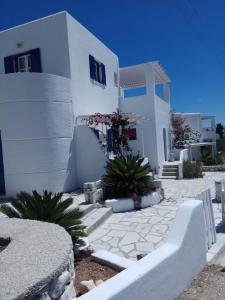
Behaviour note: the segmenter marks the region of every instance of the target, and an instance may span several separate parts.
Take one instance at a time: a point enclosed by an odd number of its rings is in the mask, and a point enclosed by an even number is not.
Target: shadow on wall
[[[75,133],[75,129],[74,127],[73,133],[73,137],[70,144],[69,155],[68,163],[67,168],[67,176],[65,180],[63,191],[66,192],[71,192],[78,188],[78,182],[76,168],[76,144]]]
[[[97,138],[90,128],[85,125],[81,125],[74,128],[73,138],[71,142],[70,149],[70,156],[67,167],[68,173],[67,177],[65,181],[64,190],[67,191],[71,191],[75,189],[83,187],[83,183],[90,181],[95,181],[101,178],[104,173],[104,168],[107,162],[107,158],[101,148]]]

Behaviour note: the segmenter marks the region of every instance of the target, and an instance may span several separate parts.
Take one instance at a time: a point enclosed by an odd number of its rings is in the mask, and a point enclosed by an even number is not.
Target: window
[[[128,130],[129,140],[136,140],[137,139],[137,135],[136,128],[129,128]]]
[[[6,75],[7,73],[26,72],[42,72],[41,59],[40,50],[41,49],[37,48],[26,52],[13,55],[4,58],[5,71]]]
[[[31,70],[31,61],[30,54],[28,54],[26,55],[18,56],[17,59],[18,68],[18,72],[30,72]]]
[[[93,56],[89,55],[89,60],[90,74],[90,78],[95,81],[103,85],[106,85],[106,78],[105,69],[105,65],[94,58]]]

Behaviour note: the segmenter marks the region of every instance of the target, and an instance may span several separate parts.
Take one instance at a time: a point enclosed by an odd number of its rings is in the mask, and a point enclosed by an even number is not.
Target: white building
[[[131,141],[131,146],[134,151],[139,152],[145,157],[148,157],[151,167],[158,173],[164,162],[168,160],[170,149],[169,131],[170,125],[170,96],[169,83],[170,81],[167,75],[158,62],[149,62],[149,63],[123,68],[120,69],[120,84],[122,93],[122,97],[120,99],[120,109],[124,112],[134,113],[144,117],[144,122],[137,127],[137,138],[135,141]],[[142,95],[136,96],[126,97],[126,91],[139,89],[141,88]],[[160,84],[163,92],[161,98],[157,94],[157,88]]]
[[[23,190],[29,192],[35,189],[39,191],[46,189],[54,192],[74,190],[85,182],[99,179],[103,173],[107,158],[99,146],[99,142],[91,130],[85,125],[79,127],[77,121],[80,116],[93,114],[97,112],[104,113],[114,113],[118,108],[121,112],[134,113],[144,118],[144,123],[136,126],[137,135],[136,140],[130,141],[135,151],[147,157],[156,172],[168,158],[170,149],[168,134],[170,117],[169,79],[157,61],[120,69],[118,57],[92,34],[66,12],[62,12],[57,14],[0,32],[0,131],[1,135],[0,144],[0,194],[11,196]],[[128,99],[123,97],[124,91],[138,87],[145,88],[145,95],[134,97]],[[157,96],[156,89],[160,84],[163,88],[163,96],[164,100]]]
[[[216,123],[215,116],[212,116],[204,115],[200,113],[173,113],[174,116],[180,116],[184,121],[184,125],[188,125],[194,132],[199,133],[199,141],[190,145],[190,159],[193,158],[198,158],[200,154],[200,147],[205,146],[211,146],[212,148],[212,155],[215,156],[216,154],[216,137],[217,139],[216,130]]]
[[[174,113],[175,116],[180,116],[185,120],[184,125],[188,125],[193,130],[200,133],[200,142],[216,142],[216,125],[215,116],[210,116],[204,115],[200,113]]]

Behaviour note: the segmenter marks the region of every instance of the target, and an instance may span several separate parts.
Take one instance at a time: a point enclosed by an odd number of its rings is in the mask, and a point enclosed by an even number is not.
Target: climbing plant
[[[129,120],[129,115],[127,114],[123,114],[116,112],[115,112],[111,114],[106,114],[96,113],[87,117],[83,118],[83,122],[84,120],[88,126],[92,128],[98,128],[100,124],[101,125],[105,125],[108,129],[110,129],[112,140],[111,145],[112,143],[112,150],[114,154],[118,154],[131,153],[131,149],[128,143],[129,137],[129,131],[127,127],[132,124]]]
[[[172,129],[171,131],[173,139],[172,138],[173,147],[176,148],[184,148],[184,147],[193,143],[197,143],[200,142],[200,138],[201,136],[200,132],[193,130],[190,126],[185,124],[185,119],[180,116],[176,116],[173,114],[172,113],[171,121]]]

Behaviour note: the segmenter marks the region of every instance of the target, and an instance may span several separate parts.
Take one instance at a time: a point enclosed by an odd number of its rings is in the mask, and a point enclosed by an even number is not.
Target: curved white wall
[[[84,125],[76,126],[75,131],[75,139],[74,137],[76,151],[75,155],[77,175],[78,182],[78,186],[82,187],[83,183],[86,182],[99,180],[103,176],[105,172],[104,168],[107,162],[107,158],[104,153],[100,147],[98,140],[92,130]],[[71,158],[72,160],[72,155]]]
[[[0,75],[0,128],[2,136],[2,141],[6,191],[6,195],[10,196],[22,190],[30,192],[34,189],[41,191],[47,189],[54,192],[71,190],[76,187],[75,169],[75,164],[70,161],[71,146],[73,138],[74,123],[72,109],[72,100],[70,84],[70,80],[59,76],[41,73],[19,73],[15,74]]]
[[[169,235],[168,240],[165,244],[142,259],[132,264],[126,269],[79,298],[81,300],[91,300],[95,299],[102,300],[135,300],[139,299],[144,300],[174,300],[190,283],[203,268],[206,264],[206,247],[204,221],[202,202],[197,200],[192,199],[183,203],[179,209]]]

